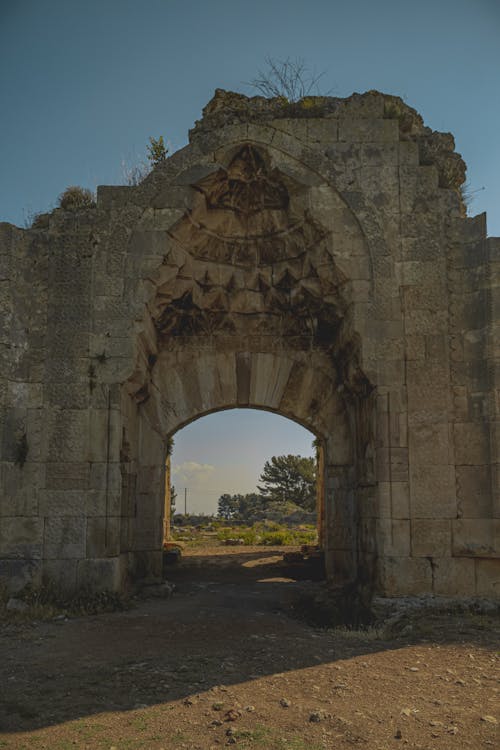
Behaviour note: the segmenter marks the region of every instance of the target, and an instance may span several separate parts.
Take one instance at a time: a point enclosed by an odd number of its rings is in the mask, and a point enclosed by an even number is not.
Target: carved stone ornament
[[[248,144],[243,146],[233,158],[227,168],[221,168],[192,186],[195,192],[193,207],[175,227],[171,235],[196,258],[243,266],[257,266],[299,256],[319,242],[324,234],[306,212],[297,210],[295,197],[302,191],[302,187],[277,169],[268,167],[265,157],[253,146]]]

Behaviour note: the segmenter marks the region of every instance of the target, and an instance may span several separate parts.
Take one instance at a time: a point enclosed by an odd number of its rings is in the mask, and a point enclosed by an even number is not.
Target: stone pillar
[[[326,501],[325,484],[325,470],[324,447],[322,444],[318,444],[317,451],[317,464],[316,493],[317,525],[318,540],[321,548],[325,548],[326,535],[325,520],[325,507]]]
[[[163,541],[167,541],[170,537],[171,533],[171,455],[168,453],[165,463],[165,494],[163,532]]]
[[[340,465],[328,464],[326,468],[325,537],[325,562],[327,577],[334,583],[339,585],[348,583],[356,579],[357,569],[355,510],[355,495],[352,485],[352,467],[348,465]]]

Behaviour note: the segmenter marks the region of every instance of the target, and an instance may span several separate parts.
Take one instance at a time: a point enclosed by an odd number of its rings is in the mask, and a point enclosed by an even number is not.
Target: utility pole
[[[184,515],[187,516],[187,488],[184,488],[184,509],[185,507]]]

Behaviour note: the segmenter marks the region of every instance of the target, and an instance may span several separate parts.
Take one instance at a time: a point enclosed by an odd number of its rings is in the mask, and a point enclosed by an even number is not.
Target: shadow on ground
[[[103,712],[117,712],[182,699],[217,686],[241,683],[272,675],[344,660],[384,650],[401,648],[403,641],[368,635],[319,630],[292,616],[292,604],[298,595],[322,584],[307,579],[307,566],[285,565],[279,553],[262,551],[234,555],[232,560],[207,558],[189,559],[172,570],[169,578],[176,583],[177,591],[171,599],[146,599],[129,611],[57,621],[4,625],[0,629],[0,661],[2,665],[0,730],[7,732],[28,731]],[[486,632],[479,636],[473,630],[465,638],[494,638]],[[457,637],[440,629],[438,638]]]

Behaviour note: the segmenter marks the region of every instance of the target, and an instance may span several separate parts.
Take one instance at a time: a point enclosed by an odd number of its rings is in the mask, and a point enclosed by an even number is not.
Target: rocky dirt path
[[[292,617],[290,606],[298,590],[318,585],[295,580],[281,562],[277,551],[246,550],[216,551],[208,558],[201,551],[187,557],[171,575],[178,588],[172,599],[148,599],[126,612],[32,624],[4,625],[0,628],[0,748],[119,750],[140,748],[206,750],[229,746],[259,750],[340,750],[356,747],[378,750],[406,747],[424,750],[489,749],[499,747],[498,622],[489,617],[442,618],[410,639],[314,628]]]

